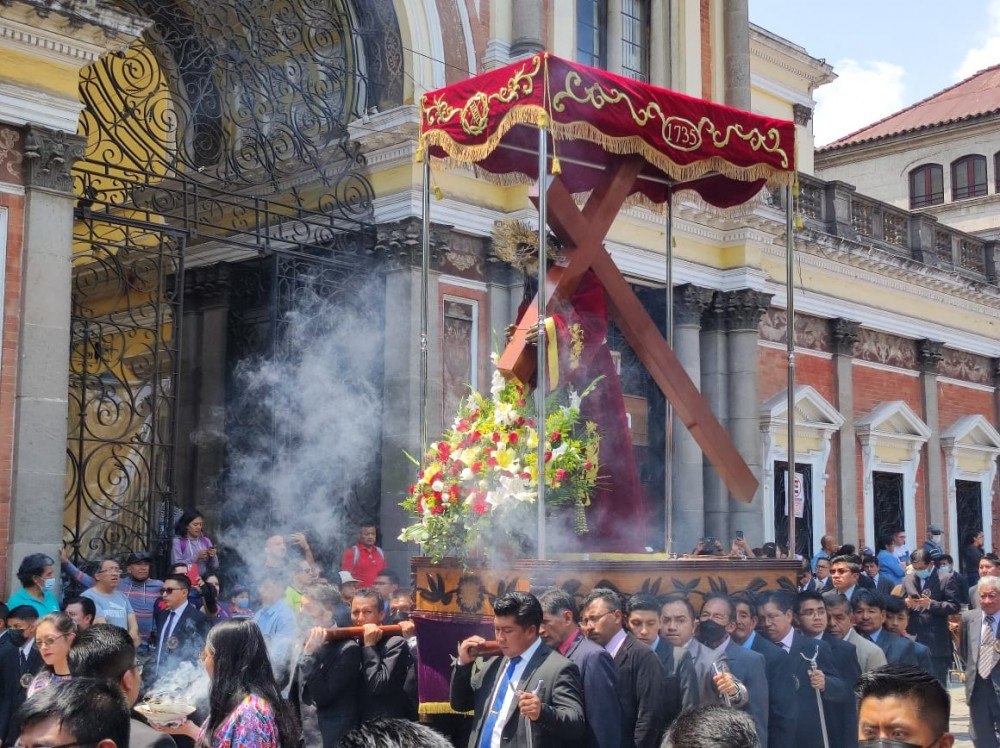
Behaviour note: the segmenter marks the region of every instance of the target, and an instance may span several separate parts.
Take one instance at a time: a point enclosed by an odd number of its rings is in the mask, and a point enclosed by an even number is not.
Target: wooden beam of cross
[[[758,488],[758,481],[730,438],[605,249],[603,242],[643,165],[642,159],[632,157],[615,160],[581,211],[560,177],[553,178],[547,189],[547,223],[564,245],[568,263],[561,271],[549,272],[545,289],[547,310],[553,307],[553,299],[570,299],[586,270],[592,269],[603,285],[613,319],[634,351],[733,496],[747,502],[752,500]],[[534,371],[536,356],[526,351],[525,334],[538,323],[536,297],[523,316],[498,365],[502,373],[528,382]]]

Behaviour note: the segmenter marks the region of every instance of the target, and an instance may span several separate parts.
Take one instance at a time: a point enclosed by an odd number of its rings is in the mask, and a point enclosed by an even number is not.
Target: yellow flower
[[[501,447],[496,450],[495,457],[498,469],[510,470],[515,463],[517,455],[515,451],[506,447]]]

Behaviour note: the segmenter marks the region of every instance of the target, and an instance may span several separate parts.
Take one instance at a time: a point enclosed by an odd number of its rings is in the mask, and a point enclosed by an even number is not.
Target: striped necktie
[[[988,679],[996,663],[997,653],[995,649],[996,640],[993,629],[994,619],[992,615],[986,615],[983,620],[984,624],[980,647],[977,671],[980,677]]]

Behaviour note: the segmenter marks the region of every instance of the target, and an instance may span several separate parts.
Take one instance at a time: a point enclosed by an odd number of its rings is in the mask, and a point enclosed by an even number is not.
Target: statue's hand
[[[526,333],[525,338],[526,343],[533,345],[537,345],[539,336],[539,330],[544,327],[545,321],[544,319],[539,322],[537,326],[529,328]]]
[[[515,323],[511,323],[506,326],[504,330],[505,342],[509,344],[516,330],[517,325]]]

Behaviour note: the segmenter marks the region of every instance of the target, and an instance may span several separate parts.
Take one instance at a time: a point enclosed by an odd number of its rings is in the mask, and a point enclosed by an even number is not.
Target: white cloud
[[[815,97],[817,103],[814,119],[814,131],[816,146],[825,145],[905,107],[903,78],[906,73],[901,66],[884,61],[859,61],[851,59],[844,59],[834,64],[834,72],[839,76],[834,82],[823,86],[816,90]]]
[[[964,79],[983,69],[1000,63],[1000,0],[991,0],[988,6],[989,22],[983,37],[984,41],[981,45],[968,50],[961,64],[955,72],[956,81]]]

